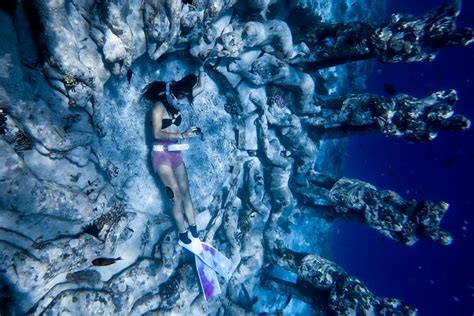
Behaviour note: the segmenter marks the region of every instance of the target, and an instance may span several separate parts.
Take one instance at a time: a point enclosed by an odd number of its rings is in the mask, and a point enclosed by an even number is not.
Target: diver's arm
[[[157,103],[153,109],[152,113],[152,117],[153,133],[155,139],[166,140],[170,140],[183,139],[184,137],[183,133],[171,133],[162,131],[162,122],[164,110],[164,106],[159,103]]]
[[[205,74],[203,66],[202,68],[201,66],[200,71],[198,82],[193,88],[192,93],[193,97],[195,97],[204,91],[205,79]]]

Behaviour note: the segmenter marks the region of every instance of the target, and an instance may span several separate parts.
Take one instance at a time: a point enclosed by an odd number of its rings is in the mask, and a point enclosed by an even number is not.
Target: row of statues
[[[249,294],[255,286],[251,280],[254,275],[243,275],[241,271],[264,271],[264,262],[280,266],[297,275],[297,283],[293,285],[268,276],[263,272],[261,281],[269,287],[313,304],[320,303],[318,295],[328,298],[324,303],[329,313],[348,314],[352,311],[413,315],[417,310],[395,299],[376,297],[358,280],[350,276],[334,263],[316,254],[298,253],[284,246],[282,229],[296,207],[303,206],[314,211],[315,215],[330,220],[340,218],[364,223],[393,240],[411,246],[422,237],[445,246],[451,244],[452,236],[439,225],[449,206],[447,202],[407,200],[394,191],[378,189],[365,181],[326,174],[313,169],[321,140],[332,139],[376,132],[414,142],[432,141],[440,131],[462,131],[470,127],[470,121],[464,115],[454,114],[453,108],[457,100],[457,93],[453,90],[439,91],[421,99],[400,93],[390,98],[363,93],[344,96],[317,96],[311,71],[352,61],[376,58],[383,62],[400,62],[431,61],[441,47],[471,44],[474,35],[471,29],[456,29],[455,21],[459,13],[458,3],[450,3],[419,18],[401,14],[394,14],[388,24],[378,24],[359,22],[332,25],[316,24],[313,29],[298,37],[300,44],[294,45],[295,37],[277,20],[232,23],[212,48],[204,49],[195,56],[202,58],[216,59],[214,68],[231,81],[232,77],[227,73],[238,74],[242,81],[254,87],[265,87],[267,93],[275,87],[295,96],[294,105],[255,93],[249,93],[248,98],[254,106],[256,133],[258,140],[258,155],[262,166],[258,169],[254,160],[250,160],[244,176],[249,198],[238,202],[237,215],[247,219],[244,224],[235,218],[232,222],[252,237],[263,235],[264,242],[255,242],[243,237],[237,242],[236,237],[244,234],[235,230],[227,231],[235,251],[240,253],[241,263],[230,284],[234,290],[232,300],[242,306],[255,303]],[[248,252],[248,247],[252,247],[253,259],[248,261],[242,259]],[[254,58],[240,57],[255,49],[259,51]]]

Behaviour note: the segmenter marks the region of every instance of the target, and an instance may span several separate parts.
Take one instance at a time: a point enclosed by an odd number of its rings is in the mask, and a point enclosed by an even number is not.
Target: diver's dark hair
[[[159,101],[164,104],[166,108],[170,113],[175,114],[179,111],[168,103],[166,96],[166,82],[162,81],[153,81],[145,87],[142,97],[154,103],[155,102]],[[178,81],[170,81],[170,90],[177,98],[181,98],[188,95],[191,95],[193,87],[197,82],[197,76],[193,74],[189,74],[184,77]]]
[[[193,74],[189,74],[184,77],[178,81],[176,82],[171,82],[170,88],[171,90],[177,98],[181,98],[187,95],[191,95],[194,86],[196,85],[197,81],[197,76]]]

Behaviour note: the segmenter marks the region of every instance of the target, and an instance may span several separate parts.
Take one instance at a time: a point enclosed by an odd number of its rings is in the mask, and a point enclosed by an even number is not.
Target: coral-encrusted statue
[[[409,62],[430,61],[434,59],[439,49],[448,46],[464,46],[470,44],[474,39],[474,31],[469,28],[456,28],[456,21],[460,12],[460,0],[456,0],[429,12],[423,16],[419,17],[406,14],[393,14],[389,22],[380,24],[361,22],[330,24],[315,23],[318,24],[310,29],[306,27],[299,31],[301,35],[295,38],[303,41],[310,47],[311,53],[307,56],[292,61],[309,63],[311,68],[322,68],[358,60],[362,60],[376,57],[383,62],[391,63],[404,61]]]
[[[470,121],[463,115],[454,115],[453,108],[457,100],[457,93],[453,90],[446,90],[436,92],[423,99],[419,99],[403,94],[399,94],[391,98],[367,94],[359,94],[320,102],[322,113],[305,119],[304,122],[312,126],[319,132],[328,137],[342,137],[359,133],[367,133],[373,131],[379,131],[385,135],[402,138],[415,142],[419,142],[433,140],[437,135],[439,131],[462,131],[470,127]]]
[[[406,200],[394,191],[386,190],[379,190],[373,185],[356,179],[344,178],[335,178],[313,171],[308,177],[311,184],[315,186],[314,188],[300,188],[298,192],[303,203],[314,207],[316,211],[320,210],[322,215],[331,218],[344,218],[365,223],[390,238],[411,246],[420,238],[426,238],[443,245],[449,245],[452,241],[451,235],[447,232],[440,229],[440,223],[449,206],[446,202]]]

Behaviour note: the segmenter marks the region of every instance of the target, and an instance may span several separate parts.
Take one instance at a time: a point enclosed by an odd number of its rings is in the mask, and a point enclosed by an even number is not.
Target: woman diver
[[[152,125],[154,138],[152,154],[152,163],[154,171],[158,174],[165,187],[166,193],[172,204],[172,211],[179,233],[179,244],[188,249],[193,241],[199,239],[195,219],[195,213],[189,191],[188,175],[180,151],[188,148],[187,144],[177,141],[197,136],[201,133],[199,127],[192,127],[181,133],[178,128],[181,124],[182,118],[180,110],[189,105],[191,100],[204,90],[204,70],[200,67],[199,82],[196,75],[190,74],[178,81],[165,82],[157,81],[152,82],[145,87],[143,97],[154,103],[152,111]],[[185,218],[189,226],[187,230],[185,224]]]

